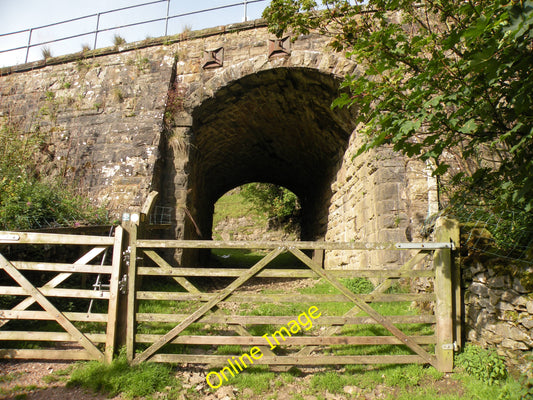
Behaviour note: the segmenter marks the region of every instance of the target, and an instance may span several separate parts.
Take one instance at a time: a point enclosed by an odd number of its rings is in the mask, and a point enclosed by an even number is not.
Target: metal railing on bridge
[[[0,49],[0,55],[12,52],[25,50],[25,63],[29,62],[30,58],[30,50],[33,48],[47,46],[53,43],[61,42],[73,39],[92,36],[92,49],[98,49],[100,39],[99,34],[106,32],[117,31],[126,28],[156,23],[164,23],[164,31],[157,32],[149,32],[158,36],[165,36],[169,35],[169,23],[170,21],[198,14],[204,14],[228,9],[243,8],[243,21],[247,21],[249,13],[248,6],[258,3],[266,3],[268,0],[248,0],[234,1],[230,4],[226,4],[204,9],[172,14],[171,9],[172,0],[156,0],[143,3],[87,15],[58,22],[12,32],[0,34],[0,41],[7,37],[27,34],[27,39],[26,44],[6,49]],[[102,17],[108,14],[112,14],[125,13],[129,10],[147,8],[153,6],[158,6],[161,5],[159,12],[160,17],[152,18],[134,22],[106,27],[102,27]],[[71,23],[79,23],[83,21],[89,22],[92,18],[94,25],[94,29],[46,40],[36,40],[35,35],[38,31],[57,26],[65,26]],[[240,22],[239,21],[231,21],[223,21],[222,24]]]

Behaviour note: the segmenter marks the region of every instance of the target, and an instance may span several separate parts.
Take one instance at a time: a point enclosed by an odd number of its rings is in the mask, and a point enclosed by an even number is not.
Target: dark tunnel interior
[[[278,68],[246,76],[221,89],[211,98],[205,101],[193,111],[193,123],[190,140],[189,177],[187,206],[200,230],[202,239],[210,239],[214,204],[227,191],[246,183],[258,181],[272,183],[288,188],[299,197],[302,207],[302,240],[314,240],[323,238],[327,228],[327,216],[331,195],[331,183],[334,178],[354,127],[352,111],[347,109],[331,109],[331,103],[339,94],[339,79],[312,69],[298,68]],[[186,239],[198,238],[197,230],[190,227],[185,230]]]

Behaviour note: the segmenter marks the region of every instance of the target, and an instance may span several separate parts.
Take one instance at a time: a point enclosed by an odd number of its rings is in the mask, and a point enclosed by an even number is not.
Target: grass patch
[[[14,372],[4,375],[0,375],[0,383],[8,383],[17,379],[26,373],[20,372]]]
[[[220,345],[222,346],[218,346],[217,351],[216,351],[218,355],[240,355],[244,352],[243,351],[240,345]]]
[[[258,262],[267,255],[269,251],[242,249],[211,249],[211,260],[217,267],[236,268],[249,268]],[[266,268],[279,269],[303,269],[307,268],[304,263],[299,260],[291,253],[282,253],[276,257],[273,261],[268,264]]]
[[[145,397],[162,390],[168,386],[177,386],[178,382],[172,376],[170,366],[165,364],[145,363],[135,366],[129,366],[127,362],[125,354],[121,353],[110,365],[94,361],[89,362],[85,364],[73,371],[66,387],[78,386],[82,387],[111,396],[115,396],[121,393],[127,397],[125,398]]]
[[[271,382],[276,378],[276,373],[269,371],[268,366],[259,366],[257,367],[249,368],[246,370],[231,378],[231,385],[235,386],[241,390],[247,388],[252,390],[256,394],[264,393],[269,390]]]
[[[45,376],[42,378],[44,382],[50,384],[50,383],[63,382],[67,382],[69,378],[69,376],[72,372],[74,365],[72,365],[68,367],[68,368],[60,370],[55,371],[49,375]]]
[[[233,190],[222,196],[215,204],[213,219],[213,226],[215,226],[225,218],[239,218],[245,215],[251,216],[257,223],[263,226],[267,226],[267,219],[265,214],[260,212],[244,199],[240,190]]]
[[[344,386],[354,383],[347,374],[340,374],[334,371],[328,371],[328,372],[316,374],[311,379],[311,388],[315,391],[321,391],[323,392],[327,390],[331,393],[342,393]]]
[[[212,261],[217,267],[234,268],[248,267],[260,261],[264,257],[264,253],[252,251],[247,249],[211,249]]]

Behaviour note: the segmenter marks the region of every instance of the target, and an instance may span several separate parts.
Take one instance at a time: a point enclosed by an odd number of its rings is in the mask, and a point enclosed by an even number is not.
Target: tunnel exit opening
[[[262,182],[254,182],[239,186],[227,192],[216,201],[214,209],[212,235],[213,240],[229,241],[288,240],[292,241],[299,240],[301,231],[300,225],[301,207],[298,197],[291,191],[281,186]]]

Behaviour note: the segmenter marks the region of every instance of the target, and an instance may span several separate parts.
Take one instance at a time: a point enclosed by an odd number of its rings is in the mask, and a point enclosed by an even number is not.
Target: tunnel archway
[[[231,189],[246,183],[258,181],[271,183],[288,188],[299,197],[302,208],[302,240],[323,239],[326,232],[328,209],[331,198],[331,182],[338,168],[354,127],[352,111],[345,109],[331,109],[331,103],[339,94],[339,79],[333,75],[308,68],[276,68],[247,75],[221,88],[211,97],[205,100],[192,111],[192,123],[190,142],[187,206],[195,226],[190,222],[185,228],[185,238],[197,238],[210,239],[214,206],[219,197]]]

